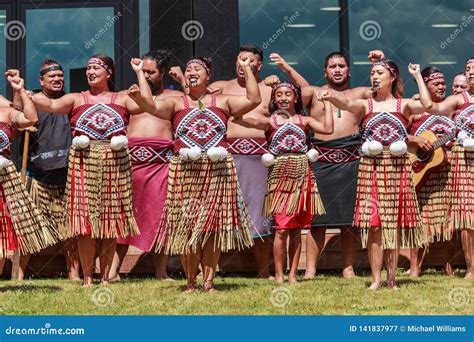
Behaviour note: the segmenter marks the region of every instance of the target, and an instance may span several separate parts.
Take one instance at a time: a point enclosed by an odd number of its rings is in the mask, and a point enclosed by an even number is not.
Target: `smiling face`
[[[60,93],[63,91],[64,83],[64,72],[61,70],[54,70],[48,72],[42,76],[40,76],[39,81],[42,88],[45,93],[49,94]]]
[[[389,90],[391,89],[392,83],[394,80],[394,78],[389,71],[384,67],[380,65],[375,65],[372,69],[370,74],[371,78],[371,83],[374,90],[378,90],[382,89]]]
[[[435,102],[439,102],[443,101],[446,96],[446,82],[444,78],[439,78],[431,80],[427,83],[427,87],[430,93],[431,97]]]
[[[464,74],[462,75],[457,75],[453,80],[452,91],[453,95],[460,94],[469,89],[469,84],[465,75]]]
[[[92,63],[87,65],[86,71],[86,75],[88,82],[89,86],[93,87],[106,86],[110,77],[109,73],[105,70],[105,68],[98,64],[97,64]]]
[[[289,112],[293,112],[294,110],[295,104],[297,101],[297,96],[293,90],[291,88],[287,87],[281,87],[277,89],[276,90],[274,94],[274,102],[278,110],[279,109],[284,110]]]
[[[205,68],[201,65],[197,63],[190,63],[186,68],[184,74],[187,86],[191,88],[197,87],[203,85],[207,86],[209,80],[209,76]]]
[[[260,61],[260,56],[257,54],[251,53],[253,52],[241,51],[237,57],[236,64],[236,73],[238,78],[242,80],[245,80],[245,76],[244,72],[242,68],[239,64],[239,60],[250,60],[250,65],[254,74],[255,77],[258,78],[258,75],[261,70],[263,66],[263,64],[261,60]]]
[[[339,56],[334,56],[328,60],[328,63],[324,73],[326,79],[329,84],[338,87],[342,86],[348,82],[349,76],[349,68],[344,58]]]

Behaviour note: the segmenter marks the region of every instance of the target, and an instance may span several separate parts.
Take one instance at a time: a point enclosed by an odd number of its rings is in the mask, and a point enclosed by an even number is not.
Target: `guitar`
[[[452,140],[456,137],[455,129],[439,138],[438,138],[436,134],[428,130],[425,130],[418,136],[427,139],[433,144],[433,149],[429,151],[422,150],[416,146],[409,146],[408,150],[409,154],[409,158],[412,164],[412,173],[415,186],[417,190],[424,184],[429,177],[430,173],[440,168],[447,163],[447,158],[446,153],[443,147],[446,143]]]

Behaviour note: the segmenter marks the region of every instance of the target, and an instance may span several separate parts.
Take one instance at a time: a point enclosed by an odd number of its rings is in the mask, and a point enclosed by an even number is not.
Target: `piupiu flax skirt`
[[[369,230],[382,229],[382,249],[395,249],[399,241],[399,248],[409,248],[420,247],[427,243],[427,235],[423,229],[418,203],[411,172],[411,163],[406,155],[402,156],[393,156],[387,150],[375,157],[363,156],[360,161],[358,179],[356,204],[354,218],[354,226],[360,228],[362,245],[366,249]]]
[[[18,251],[22,254],[34,253],[39,251],[58,242],[59,238],[54,228],[49,220],[43,217],[40,211],[35,205],[29,196],[24,184],[21,182],[20,177],[13,163],[10,161],[8,166],[0,171],[0,257],[5,257],[8,251]]]
[[[251,221],[242,196],[232,155],[228,154],[226,160],[213,162],[209,160],[206,154],[202,154],[200,159],[193,161],[183,161],[176,155],[171,159],[168,180],[168,190],[165,208],[161,218],[156,251],[163,251],[168,254],[187,254],[195,251],[206,243],[210,237],[214,235],[214,248],[218,248],[224,252],[234,249],[242,249],[253,245],[253,240],[250,232],[251,228]]]
[[[129,152],[127,148],[119,151],[111,150],[109,141],[97,141],[91,140],[89,148],[82,150],[72,146],[70,150],[68,172],[65,199],[64,215],[60,227],[61,236],[66,237],[71,237],[79,235],[88,235],[97,239],[124,237],[138,234],[139,230],[132,211],[132,185]]]

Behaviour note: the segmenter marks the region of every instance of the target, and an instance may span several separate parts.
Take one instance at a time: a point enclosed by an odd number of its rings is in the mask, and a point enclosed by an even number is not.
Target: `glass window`
[[[62,64],[65,72],[65,91],[78,91],[88,89],[84,71],[88,58],[92,55],[102,53],[114,58],[114,25],[122,15],[119,11],[115,16],[113,7],[98,7],[90,8],[84,7],[82,8],[40,9],[27,9],[26,14],[26,24],[27,30],[26,43],[27,86],[31,89],[39,87],[38,77],[41,64],[44,59],[51,58]]]
[[[339,50],[339,15],[340,9],[337,0],[324,0],[320,1],[304,0],[279,0],[279,2],[254,0],[239,0],[240,32],[240,43],[257,45],[263,48],[266,63],[263,71],[263,75],[275,74],[282,75],[277,67],[268,63],[268,57],[270,53],[277,52],[305,77],[312,84],[324,84],[323,71],[324,59],[330,52]]]
[[[142,55],[149,51],[149,5],[149,0],[139,0],[139,35],[140,55]]]
[[[411,97],[417,88],[407,70],[409,62],[420,64],[422,69],[427,66],[435,66],[441,69],[445,75],[448,87],[448,94],[450,94],[452,80],[456,73],[463,71],[465,60],[472,54],[472,45],[474,41],[474,4],[469,5],[467,1],[446,1],[442,2],[431,0],[411,1],[405,0],[389,1],[351,0],[349,4],[349,22],[352,81],[352,86],[363,85],[370,85],[369,76],[370,64],[367,60],[367,52],[374,49],[382,49],[387,57],[395,61],[400,69],[405,89],[404,97]]]
[[[0,39],[0,74],[2,75],[5,73],[6,69],[6,38],[4,34],[4,30],[6,22],[6,10],[0,10],[0,35],[2,36]],[[1,83],[0,84],[0,94],[4,96],[6,96],[7,89],[5,77]]]

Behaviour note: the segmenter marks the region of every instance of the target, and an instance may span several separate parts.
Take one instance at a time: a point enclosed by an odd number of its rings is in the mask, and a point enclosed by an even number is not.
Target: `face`
[[[436,102],[441,102],[446,96],[446,83],[444,78],[439,78],[431,80],[427,83],[427,87],[433,100]]]
[[[103,67],[98,64],[88,64],[86,70],[86,75],[88,82],[89,86],[93,86],[106,85],[110,77],[108,73]]]
[[[297,101],[297,97],[293,90],[291,88],[287,87],[280,87],[275,91],[274,96],[274,101],[278,110],[279,109],[285,110],[291,112],[294,110],[295,105]]]
[[[244,71],[243,70],[240,66],[238,62],[239,58],[241,60],[245,60],[249,59],[250,61],[250,65],[255,76],[256,78],[264,65],[260,59],[260,56],[251,52],[246,52],[244,51],[239,53],[237,57],[236,66],[236,71],[237,77],[241,79],[245,79]]]
[[[460,94],[467,90],[469,87],[469,85],[467,79],[465,75],[457,75],[453,80],[452,91],[453,95]]]
[[[59,70],[53,70],[55,71],[50,71],[45,74],[39,78],[40,83],[43,90],[44,91],[48,93],[58,93],[63,91],[64,83],[64,75],[63,71]]]
[[[157,62],[151,59],[144,59],[143,62],[143,71],[146,79],[153,93],[157,91],[161,88],[162,81],[165,74],[165,69],[159,69],[157,66]]]
[[[392,82],[394,81],[394,78],[386,68],[380,65],[377,65],[372,68],[371,73],[371,83],[374,90],[385,89],[391,89]]]
[[[189,88],[197,87],[204,84],[206,87],[209,80],[209,76],[207,73],[206,69],[204,67],[197,63],[190,63],[186,68],[184,75],[187,84]]]
[[[327,81],[330,85],[341,86],[347,83],[350,74],[348,66],[343,57],[335,56],[329,59],[328,64],[325,70],[324,74]]]
[[[466,65],[465,75],[470,88],[474,88],[474,62],[473,62]]]

